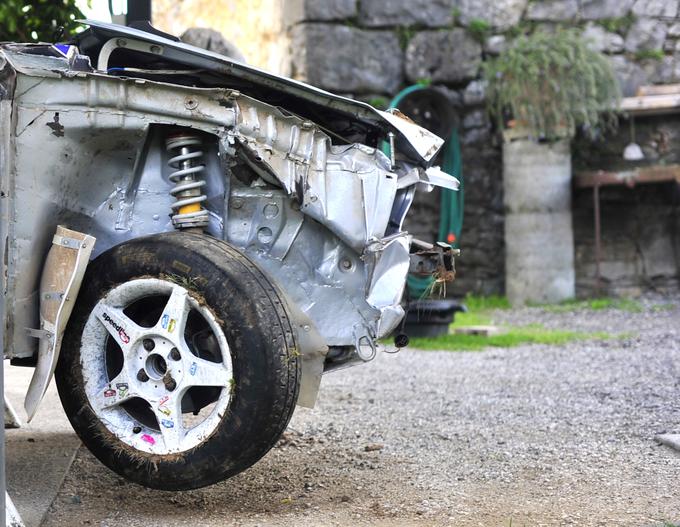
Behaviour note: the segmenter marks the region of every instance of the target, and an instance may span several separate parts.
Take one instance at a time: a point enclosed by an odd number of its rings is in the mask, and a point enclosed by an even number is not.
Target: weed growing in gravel
[[[613,309],[638,313],[643,311],[644,309],[641,303],[630,299],[602,298],[596,298],[596,299],[576,300],[577,299],[564,301],[558,304],[533,304],[532,307],[538,307],[547,311],[556,312],[566,312],[578,310],[596,310]]]
[[[644,311],[643,305],[639,302],[631,299],[609,298],[595,298],[593,299],[574,299],[568,300],[555,304],[548,304],[530,303],[527,307],[533,307],[553,312],[566,312],[578,310],[596,310],[613,309],[638,313]],[[511,307],[506,297],[497,296],[490,296],[486,297],[469,295],[465,298],[463,302],[470,312],[481,311],[495,309],[510,309]],[[674,308],[673,304],[660,304],[652,307],[651,309],[657,311],[669,310]]]
[[[541,325],[536,324],[531,326],[506,327],[504,333],[489,336],[461,334],[450,334],[432,338],[415,338],[411,339],[410,345],[416,348],[430,350],[467,351],[479,350],[489,347],[509,348],[524,344],[535,344],[562,345],[572,341],[591,340],[602,340],[614,338],[610,334],[603,332],[596,332],[590,333],[548,329]]]

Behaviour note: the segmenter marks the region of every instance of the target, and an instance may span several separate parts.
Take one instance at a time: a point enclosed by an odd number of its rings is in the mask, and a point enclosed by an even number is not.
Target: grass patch
[[[556,304],[533,304],[533,307],[538,307],[547,311],[556,312],[565,312],[577,310],[596,310],[613,309],[637,313],[642,312],[644,309],[641,303],[630,299],[600,298],[595,299],[577,300],[569,300]]]
[[[473,351],[480,350],[488,347],[507,348],[528,344],[562,345],[572,341],[595,340],[604,340],[614,338],[610,334],[603,332],[586,333],[582,332],[547,329],[541,325],[531,325],[529,326],[509,327],[505,328],[506,332],[502,334],[489,336],[450,334],[434,338],[415,338],[411,339],[410,345],[416,348],[428,350]]]
[[[654,60],[661,61],[665,56],[665,52],[661,49],[649,49],[645,50],[640,50],[635,53],[635,58],[638,60]]]
[[[470,312],[497,309],[510,309],[511,307],[509,302],[506,297],[498,296],[476,296],[470,295],[465,298],[463,302]]]
[[[381,110],[385,110],[388,108],[389,104],[389,100],[387,98],[380,96],[379,96],[371,98],[368,102],[369,104],[375,108]]]
[[[428,350],[475,351],[490,347],[507,348],[528,344],[562,345],[572,341],[601,340],[629,337],[629,334],[614,335],[603,332],[583,332],[567,330],[549,329],[539,323],[525,326],[503,326],[501,334],[488,336],[480,335],[466,335],[450,333],[439,337],[429,338],[412,338],[410,343],[412,347]],[[463,301],[469,311],[456,314],[454,327],[494,325],[493,311],[512,309],[506,297],[496,296],[469,296]],[[534,306],[552,312],[567,312],[577,310],[593,310],[616,309],[634,312],[641,312],[644,308],[640,303],[632,300],[602,298],[586,300],[571,300],[559,304],[539,305]],[[672,304],[662,306],[666,309],[674,308]]]
[[[601,19],[595,22],[605,29],[610,32],[618,33],[623,34],[627,32],[635,21],[635,16],[631,13],[625,16],[617,18],[613,18]]]
[[[650,310],[653,312],[658,312],[669,311],[675,309],[675,305],[670,303],[665,303],[667,304],[656,304],[652,306],[651,306]]]
[[[491,27],[490,23],[482,19],[475,18],[470,21],[468,27],[468,31],[474,39],[483,44],[488,35],[491,33]]]

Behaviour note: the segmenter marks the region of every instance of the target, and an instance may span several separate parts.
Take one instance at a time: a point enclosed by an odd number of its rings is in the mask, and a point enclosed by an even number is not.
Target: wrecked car
[[[394,333],[403,318],[402,297],[408,272],[452,274],[452,249],[414,241],[401,227],[417,189],[457,188],[457,180],[431,165],[443,141],[395,112],[386,112],[182,43],[168,34],[88,21],[89,28],[66,44],[0,44],[0,204],[3,253],[3,334],[5,355],[12,363],[36,368],[24,404],[31,419],[54,375],[66,415],[81,440],[103,464],[132,481],[155,489],[193,489],[228,478],[251,466],[273,446],[286,427],[296,404],[313,407],[323,372],[373,359],[378,341]]]

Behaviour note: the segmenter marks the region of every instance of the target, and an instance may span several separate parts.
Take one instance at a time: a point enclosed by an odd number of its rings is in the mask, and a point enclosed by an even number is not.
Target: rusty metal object
[[[455,257],[460,254],[460,250],[454,249],[448,244],[441,242],[437,242],[436,244],[411,254],[410,258],[409,273],[424,276],[432,275],[437,280],[448,282],[455,280]]]
[[[593,195],[595,254],[595,293],[600,295],[602,287],[601,266],[602,255],[601,222],[600,188],[608,186],[624,186],[633,190],[637,184],[648,184],[675,183],[680,185],[680,165],[674,165],[658,166],[637,167],[630,170],[615,172],[602,170],[581,172],[574,175],[574,187],[579,188],[593,188]]]

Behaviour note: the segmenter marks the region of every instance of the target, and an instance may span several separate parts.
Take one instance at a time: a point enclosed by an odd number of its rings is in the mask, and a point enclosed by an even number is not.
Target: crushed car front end
[[[179,230],[220,240],[244,253],[276,286],[288,312],[303,370],[298,404],[313,405],[323,371],[373,359],[377,341],[391,334],[405,315],[401,304],[408,272],[452,274],[451,249],[444,246],[413,246],[402,225],[417,189],[458,188],[456,179],[430,166],[443,141],[397,113],[379,112],[366,104],[333,95],[298,82],[275,76],[156,34],[94,22],[91,27],[68,46],[5,44],[0,50],[0,139],[2,239],[4,246],[4,353],[16,362],[38,362],[29,413],[34,412],[59,357],[62,336],[70,311],[59,309],[60,320],[45,321],[46,307],[55,292],[45,290],[46,260],[59,225],[97,240],[91,254],[95,258],[129,241]],[[167,270],[167,276],[191,274],[179,257]],[[77,281],[83,278],[83,261],[65,268]],[[61,291],[59,307],[77,301],[65,290]]]

